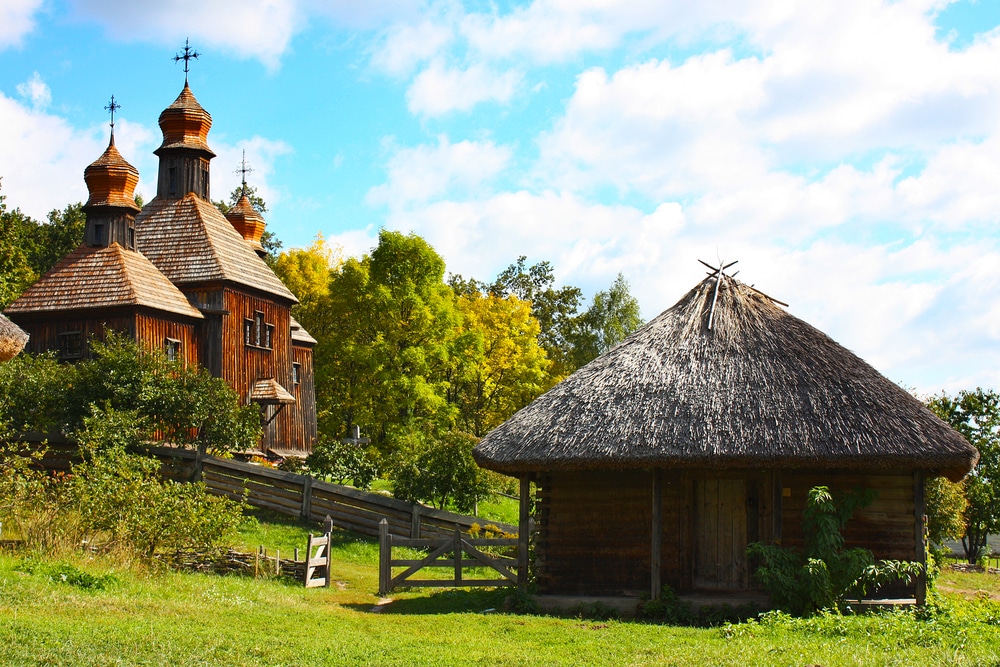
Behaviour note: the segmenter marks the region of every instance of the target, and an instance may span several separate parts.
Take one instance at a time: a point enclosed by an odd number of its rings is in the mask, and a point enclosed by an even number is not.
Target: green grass
[[[800,621],[774,614],[766,621],[712,629],[679,628],[630,622],[510,615],[487,611],[502,607],[504,592],[483,590],[407,591],[392,595],[394,602],[374,613],[377,551],[374,541],[341,532],[333,544],[334,575],[345,587],[306,590],[286,580],[174,573],[122,566],[108,559],[78,557],[35,564],[10,554],[0,554],[0,665],[712,665],[984,665],[1000,665],[1000,607],[975,593],[1000,594],[999,576],[944,573],[940,580],[955,590],[944,601],[952,611],[919,619],[909,612],[852,618],[825,616]],[[242,548],[293,549],[311,527],[261,514],[268,521],[244,526],[238,538]]]

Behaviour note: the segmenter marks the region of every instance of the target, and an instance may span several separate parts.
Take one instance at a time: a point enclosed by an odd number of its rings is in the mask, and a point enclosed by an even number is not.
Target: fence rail
[[[257,465],[205,456],[201,463],[202,478],[211,493],[235,499],[245,498],[249,504],[283,514],[320,522],[330,515],[335,526],[373,537],[379,537],[379,522],[385,519],[392,535],[414,539],[451,537],[456,524],[467,533],[473,525],[494,525],[503,532],[517,534],[517,526],[441,510],[341,485],[321,481],[309,476],[286,472]],[[165,460],[175,459],[194,460],[194,451],[162,447],[153,449],[154,454]]]
[[[399,586],[420,587],[470,587],[517,586],[519,581],[518,557],[485,553],[481,548],[513,548],[518,546],[518,538],[501,538],[479,539],[464,537],[459,527],[455,525],[451,536],[438,539],[414,539],[391,535],[387,520],[381,520],[380,525],[379,574],[379,595],[386,596]],[[392,559],[392,547],[408,547],[427,550],[427,555],[419,559]],[[413,579],[416,574],[427,567],[452,569],[452,578],[428,579]],[[501,576],[491,578],[471,579],[464,577],[463,570],[470,567],[486,568]],[[404,572],[393,575],[393,567],[405,567]]]

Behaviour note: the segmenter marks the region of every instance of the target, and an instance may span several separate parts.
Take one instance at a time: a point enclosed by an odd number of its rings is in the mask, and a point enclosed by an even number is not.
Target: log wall
[[[874,504],[856,513],[844,531],[845,547],[869,548],[878,559],[921,560],[914,492],[916,481],[912,473],[866,474],[840,472],[702,471],[662,471],[660,581],[680,592],[756,591],[752,575],[753,566],[744,555],[748,543],[779,541],[784,546],[803,548],[802,515],[808,489],[825,484],[835,491],[869,487],[878,493]],[[548,473],[538,476],[538,532],[536,538],[536,571],[540,593],[569,595],[649,595],[652,554],[652,471],[581,471]],[[882,593],[891,597],[914,596],[914,587],[893,586]]]

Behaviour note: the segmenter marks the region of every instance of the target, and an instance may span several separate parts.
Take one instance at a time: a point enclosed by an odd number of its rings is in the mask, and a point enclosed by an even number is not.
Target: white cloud
[[[421,63],[431,59],[445,49],[454,40],[454,32],[450,25],[436,21],[425,20],[415,24],[396,24],[385,30],[372,54],[372,63],[379,69],[395,75],[408,75]]]
[[[407,102],[409,110],[418,115],[439,116],[452,111],[468,111],[480,103],[490,101],[505,103],[512,97],[521,80],[521,75],[512,69],[499,74],[483,64],[475,64],[465,69],[449,67],[439,60],[433,60],[429,66],[418,74],[407,92]]]
[[[124,41],[149,40],[176,46],[189,36],[195,48],[210,47],[223,49],[240,57],[257,59],[270,69],[276,69],[294,34],[306,21],[298,3],[279,0],[176,0],[172,2],[136,2],[132,0],[72,0],[78,18],[99,22],[114,38]]]
[[[20,44],[24,36],[32,31],[35,24],[34,15],[41,7],[43,0],[4,0],[0,5],[0,49]]]
[[[463,141],[451,144],[446,136],[440,136],[437,145],[425,145],[398,150],[390,159],[387,167],[388,182],[371,190],[368,195],[368,201],[373,204],[386,204],[393,208],[405,207],[413,202],[421,202],[451,194],[462,194],[481,189],[485,183],[506,168],[511,157],[511,148],[496,145],[492,142]]]
[[[51,92],[48,86],[42,79],[38,72],[34,72],[31,78],[27,81],[16,86],[17,93],[28,100],[34,109],[43,109],[51,103]]]

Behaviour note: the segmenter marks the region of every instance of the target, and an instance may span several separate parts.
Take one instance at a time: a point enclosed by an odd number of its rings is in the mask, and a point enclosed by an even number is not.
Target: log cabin
[[[296,298],[266,264],[261,239],[266,224],[245,196],[224,216],[210,200],[210,160],[215,156],[206,141],[213,119],[194,97],[186,80],[180,95],[158,117],[164,140],[154,153],[160,158],[156,196],[140,210],[133,197],[139,174],[115,148],[113,121],[110,144],[102,156],[84,170],[90,197],[84,207],[86,218],[85,241],[9,305],[5,313],[30,335],[29,352],[53,351],[66,361],[90,357],[89,341],[102,338],[107,330],[126,334],[148,350],[161,349],[169,358],[185,364],[200,364],[233,387],[244,402],[259,405],[264,434],[256,454],[305,457],[311,450],[317,434],[312,350],[316,342],[290,315]]]
[[[802,517],[807,492],[819,484],[841,491],[873,488],[877,498],[847,522],[844,546],[869,548],[877,558],[925,562],[923,482],[934,474],[960,480],[979,459],[976,449],[913,397],[823,333],[785,311],[779,303],[719,270],[612,350],[572,374],[487,435],[473,451],[479,465],[521,479],[521,535],[527,532],[530,484],[536,485],[535,573],[539,594],[567,596],[659,596],[664,584],[678,593],[737,602],[761,596],[745,551],[755,541],[803,547]],[[883,593],[923,602],[924,580]]]

